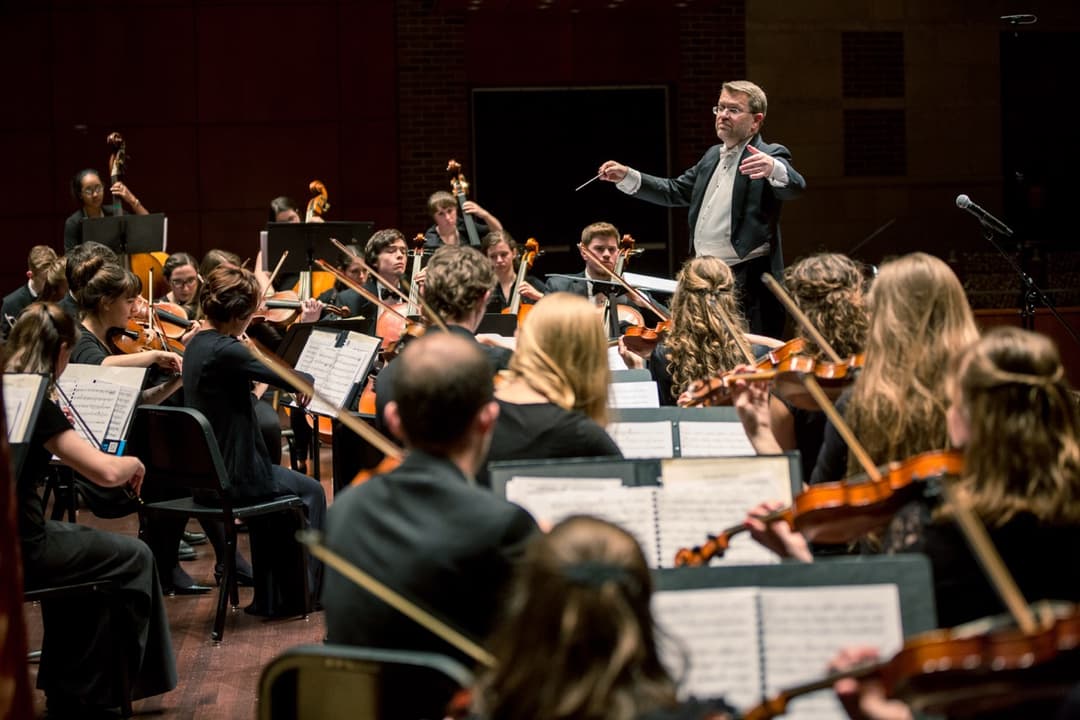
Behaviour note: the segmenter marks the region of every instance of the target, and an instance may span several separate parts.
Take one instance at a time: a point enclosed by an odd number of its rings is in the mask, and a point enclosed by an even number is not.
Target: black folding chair
[[[259,688],[258,720],[318,720],[347,717],[357,720],[415,720],[444,717],[448,703],[459,689],[471,687],[473,677],[460,663],[448,657],[432,653],[334,645],[305,645],[289,649],[269,663],[262,672]]]
[[[220,587],[216,613],[211,638],[219,642],[223,637],[227,598],[235,610],[239,603],[235,561],[237,538],[235,521],[282,512],[296,513],[299,527],[306,527],[302,500],[297,495],[287,495],[262,501],[240,502],[231,499],[225,489],[229,484],[217,441],[206,417],[199,411],[191,408],[160,406],[141,406],[137,409],[127,453],[137,456],[146,466],[144,488],[185,490],[184,496],[177,499],[145,502],[144,512],[217,519],[223,522],[226,541],[225,570]],[[301,573],[305,599],[304,614],[311,612],[310,595],[307,586],[307,565]],[[211,494],[213,506],[194,501],[191,493],[198,493],[202,499]]]

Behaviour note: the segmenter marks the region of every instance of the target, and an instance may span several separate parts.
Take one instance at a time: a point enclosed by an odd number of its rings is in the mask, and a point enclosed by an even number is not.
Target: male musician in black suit
[[[495,281],[494,269],[489,259],[478,250],[468,246],[444,246],[433,253],[425,271],[423,294],[424,300],[446,322],[449,332],[477,345],[488,359],[491,374],[508,367],[511,351],[505,348],[480,344],[475,338],[475,333],[484,315]],[[382,428],[386,426],[385,409],[394,396],[393,376],[400,371],[396,361],[387,364],[376,378],[377,415],[376,426]],[[438,328],[434,325],[430,325],[429,332]]]
[[[472,201],[465,201],[462,205],[465,213],[459,213],[457,199],[448,192],[440,191],[431,195],[428,201],[428,211],[435,223],[424,232],[425,250],[431,250],[446,245],[473,245],[467,233],[467,227],[464,215],[473,216],[478,239],[476,244],[479,248],[479,239],[494,231],[500,231],[504,228],[496,217],[478,204]]]
[[[6,339],[8,332],[21,312],[28,306],[36,300],[42,289],[47,271],[57,257],[56,253],[51,247],[44,245],[38,245],[31,248],[27,261],[28,267],[26,275],[28,279],[26,283],[3,298],[2,305],[0,309],[0,339]]]
[[[598,170],[602,179],[616,183],[621,191],[664,206],[689,206],[691,250],[697,255],[716,255],[732,267],[751,332],[779,338],[784,326],[784,310],[759,279],[765,271],[780,279],[784,267],[779,222],[783,201],[799,196],[805,188],[805,179],[792,167],[790,151],[782,145],[765,143],[759,133],[767,112],[767,99],[763,89],[748,81],[725,82],[714,110],[716,133],[721,142],[708,150],[697,164],[677,178],[662,178],[638,172],[614,161],[606,161]]]
[[[547,292],[568,292],[586,297],[603,309],[610,306],[610,312],[605,310],[609,337],[619,337],[621,333],[617,310],[617,304],[637,303],[620,286],[610,284],[610,278],[596,262],[578,249],[586,266],[583,271],[567,277],[550,276],[547,281]],[[589,225],[582,231],[581,242],[609,271],[614,269],[619,252],[619,232],[615,226],[606,222],[597,222]],[[595,283],[589,280],[605,281]]]
[[[408,249],[404,236],[400,230],[390,228],[377,231],[367,241],[364,251],[364,262],[385,281],[402,291],[401,279],[405,272],[408,255]],[[371,321],[370,333],[374,333],[378,316],[383,311],[350,288],[345,288],[337,294],[337,304],[349,311],[349,317],[361,316]],[[373,277],[369,277],[363,286],[369,293],[391,305],[398,305],[403,302],[399,297],[380,283]]]
[[[399,369],[392,382],[395,400],[386,407],[387,425],[409,450],[401,467],[341,493],[329,511],[326,526],[328,546],[375,578],[480,642],[490,632],[514,565],[538,527],[526,511],[475,485],[475,475],[484,461],[498,412],[489,362],[476,343],[449,333],[430,333],[410,344],[394,363]],[[323,601],[326,612],[327,642],[442,653],[473,663],[465,655],[340,574],[330,571],[325,578]]]

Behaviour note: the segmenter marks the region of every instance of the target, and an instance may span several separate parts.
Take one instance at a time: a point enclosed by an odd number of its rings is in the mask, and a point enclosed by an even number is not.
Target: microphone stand
[[[1080,337],[1068,322],[1061,316],[1045,294],[1034,281],[1000,245],[995,238],[996,230],[984,225],[984,237],[1007,262],[1020,279],[1024,295],[1023,306],[1020,311],[1022,322],[1022,327],[1027,330],[1034,331],[1034,324],[1036,305],[1040,303],[1047,308],[1075,342],[1080,346]]]

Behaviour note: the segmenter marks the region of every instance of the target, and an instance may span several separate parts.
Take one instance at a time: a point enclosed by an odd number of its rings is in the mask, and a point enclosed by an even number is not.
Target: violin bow
[[[842,359],[784,289],[770,273],[763,273],[761,279],[763,283],[785,307],[788,311],[797,321],[803,329],[834,363],[843,363]]]
[[[254,358],[277,375],[290,383],[302,393],[319,400],[334,409],[334,417],[347,427],[386,455],[401,460],[404,456],[403,450],[368,424],[337,408],[292,368],[279,358],[265,349],[255,340],[248,338],[246,343]]]
[[[495,667],[496,661],[494,656],[474,641],[365,572],[328,548],[323,542],[321,533],[313,530],[304,530],[297,533],[297,539],[306,546],[312,554],[356,584],[372,594],[481,664],[489,668]]]
[[[621,275],[614,272],[606,267],[597,255],[587,248],[584,243],[579,243],[579,247],[581,251],[587,258],[591,260],[606,273],[609,278],[621,285],[631,296],[648,306],[662,321],[670,321],[670,314],[656,304],[653,300],[625,281]]]
[[[331,239],[332,243],[342,252],[355,258],[372,278],[402,299],[406,304],[410,304],[409,296],[383,278],[376,272],[358,255],[354,253],[336,239]],[[417,293],[417,301],[441,331],[448,332],[448,327],[442,318],[425,300],[422,295]]]
[[[264,290],[264,295],[268,296],[273,294],[273,284],[281,268],[289,253],[286,249],[282,254],[272,273],[269,275],[267,287]]]
[[[407,320],[406,316],[393,307],[386,303],[370,292],[360,284],[331,264],[321,259],[316,259],[315,263],[325,271],[330,273],[338,280],[351,289],[358,293],[361,297],[387,312],[391,313],[399,317],[403,320]]]
[[[713,294],[709,293],[707,297],[707,301],[710,306],[717,314],[729,335],[733,338],[735,342],[747,363],[752,366],[756,364],[756,360],[750,350],[744,338],[738,333],[726,311],[717,301]]]

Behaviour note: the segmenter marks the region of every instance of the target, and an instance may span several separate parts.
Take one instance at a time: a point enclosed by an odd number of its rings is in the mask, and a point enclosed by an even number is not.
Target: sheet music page
[[[753,457],[749,458],[675,459],[662,462],[662,477],[663,489],[657,500],[662,567],[672,567],[678,549],[701,545],[709,535],[742,523],[750,509],[766,499],[777,499],[790,504],[791,496],[787,459],[783,458],[783,473],[778,473],[775,458]],[[776,555],[745,533],[735,537],[723,557],[712,560],[713,565],[758,564],[772,564],[781,561]]]
[[[655,487],[624,487],[620,479],[570,478],[523,478],[515,477],[508,482],[506,488],[507,499],[523,507],[543,526],[551,526],[572,515],[583,514],[598,517],[623,527],[637,539],[650,566],[656,568],[657,552],[656,520],[654,501]]]
[[[626,458],[672,458],[674,453],[672,426],[671,421],[658,421],[654,422],[610,422],[606,429]]]
[[[313,329],[295,365],[296,370],[311,374],[314,378],[314,387],[325,400],[313,398],[307,409],[316,414],[332,416],[343,407],[349,395],[371,357],[377,351],[379,339],[349,331],[342,346],[337,346],[339,331]]]
[[[680,441],[681,457],[692,457],[750,456],[756,454],[740,422],[716,422],[682,421],[678,426]]]
[[[69,364],[59,379],[58,384],[99,442],[125,440],[137,405],[147,369],[138,367],[122,367],[81,364]],[[78,421],[74,423],[75,431],[96,447],[101,447],[88,437]]]
[[[659,396],[657,386],[654,381],[644,381],[640,382],[627,382],[611,383],[609,387],[608,408],[659,408]]]
[[[661,631],[661,657],[673,677],[683,679],[678,692],[682,699],[691,695],[701,698],[724,697],[730,704],[744,709],[760,701],[762,694],[758,613],[756,588],[713,588],[696,590],[664,591],[653,594],[652,605],[654,616]],[[683,672],[685,663],[689,663],[688,672]],[[680,652],[686,652],[685,662]]]
[[[3,377],[3,398],[8,440],[9,444],[20,444],[28,442],[33,429],[29,425],[34,404],[42,387],[46,380],[42,374],[5,373]]]
[[[764,588],[760,589],[764,647],[766,695],[770,696],[784,688],[817,679],[826,673],[828,663],[842,647],[853,645],[877,646],[886,659],[899,650],[903,645],[899,592],[894,584],[847,586]],[[789,707],[787,717],[797,720],[841,720],[847,717],[830,688],[795,700]]]
[[[610,346],[607,351],[608,363],[609,369],[613,371],[629,369],[626,363],[620,354],[617,346]]]

